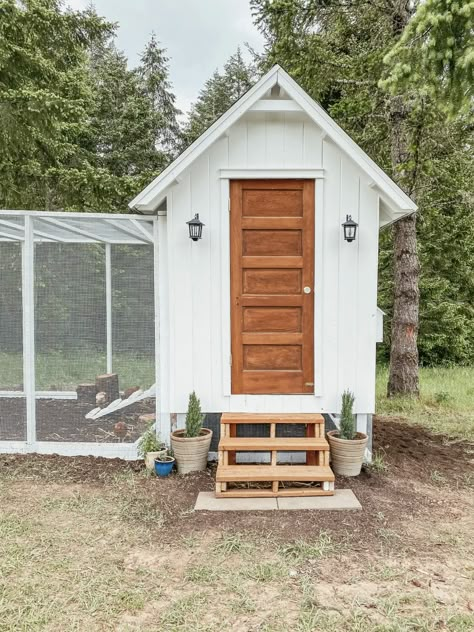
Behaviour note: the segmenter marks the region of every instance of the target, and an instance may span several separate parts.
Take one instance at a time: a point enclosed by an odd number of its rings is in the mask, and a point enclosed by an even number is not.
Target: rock
[[[96,394],[96,405],[101,407],[105,406],[108,402],[107,393],[103,392],[100,392]]]
[[[150,424],[155,422],[156,418],[156,414],[154,413],[146,413],[139,416],[139,422],[145,424]]]
[[[127,425],[124,421],[120,421],[115,424],[114,429],[114,434],[118,437],[122,439],[126,437],[128,433],[128,429]]]
[[[141,389],[140,388],[139,386],[135,386],[133,387],[127,388],[123,393],[122,399],[127,399],[135,392]]]

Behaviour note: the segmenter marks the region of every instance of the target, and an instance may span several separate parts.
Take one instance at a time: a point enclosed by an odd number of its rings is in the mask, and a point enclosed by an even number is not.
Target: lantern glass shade
[[[193,241],[197,241],[202,238],[202,230],[204,225],[199,219],[199,214],[197,213],[194,218],[186,222],[189,228],[189,236]]]
[[[346,221],[342,225],[344,232],[344,239],[349,242],[355,241],[358,225],[352,218],[351,215],[346,215]]]

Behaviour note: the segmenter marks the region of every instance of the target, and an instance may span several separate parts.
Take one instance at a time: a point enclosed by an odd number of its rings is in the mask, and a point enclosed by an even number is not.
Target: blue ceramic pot
[[[161,460],[155,459],[155,471],[158,477],[167,477],[171,472],[173,468],[175,461],[174,457],[163,457]]]

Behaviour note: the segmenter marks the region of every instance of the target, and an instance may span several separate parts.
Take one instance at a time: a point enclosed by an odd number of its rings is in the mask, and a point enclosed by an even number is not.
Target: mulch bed
[[[182,536],[193,533],[199,535],[206,531],[249,531],[287,541],[302,538],[309,538],[321,530],[327,530],[337,540],[351,540],[351,551],[368,551],[374,547],[388,545],[381,533],[396,533],[398,547],[406,544],[403,535],[416,518],[428,524],[438,516],[445,520],[455,519],[460,514],[452,497],[457,492],[470,491],[465,480],[466,473],[473,470],[472,445],[457,441],[452,443],[445,437],[431,434],[422,428],[412,426],[394,418],[374,418],[374,449],[382,453],[387,466],[387,472],[376,472],[367,467],[358,478],[338,478],[335,485],[339,488],[351,488],[362,503],[363,512],[314,512],[310,511],[274,512],[191,512],[199,491],[214,490],[214,465],[203,472],[180,477],[175,474],[166,479],[142,476],[143,463],[90,457],[69,457],[34,455],[0,455],[0,479],[5,475],[65,484],[70,483],[105,485],[118,475],[139,473],[135,479],[133,496],[137,502],[153,503],[161,512],[164,518],[164,525],[160,530],[160,541],[174,542],[177,532]],[[437,488],[431,477],[434,471],[444,476],[449,486]]]
[[[37,437],[39,441],[92,442],[114,443],[119,442],[135,442],[141,435],[145,429],[146,425],[139,422],[139,418],[142,414],[155,412],[155,400],[145,400],[115,413],[108,415],[96,420],[89,420],[84,417],[94,406],[87,404],[79,403],[75,400],[57,399],[37,399],[36,404],[36,417]],[[0,398],[0,440],[13,440],[24,441],[26,437],[26,409],[25,400],[21,398]],[[128,432],[127,437],[117,437],[114,432],[114,426],[119,421],[123,421],[127,424]]]
[[[423,480],[429,478],[433,471],[438,471],[447,476],[456,478],[463,475],[469,470],[473,473],[474,453],[469,451],[474,449],[474,443],[470,445],[465,441],[457,439],[450,439],[445,436],[432,434],[424,428],[420,426],[409,425],[401,419],[391,417],[389,421],[375,418],[373,439],[375,450],[387,456],[391,471],[401,474],[406,473],[406,469],[410,468],[410,476]]]

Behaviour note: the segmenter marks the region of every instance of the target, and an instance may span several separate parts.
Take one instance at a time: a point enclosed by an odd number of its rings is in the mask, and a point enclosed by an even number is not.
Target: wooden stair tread
[[[278,414],[256,413],[223,413],[221,417],[221,423],[224,424],[305,424],[325,424],[322,414],[308,413],[294,413]]]
[[[315,482],[326,481],[333,482],[335,479],[334,474],[329,466],[287,465],[242,465],[238,465],[218,466],[216,474],[216,481],[221,482],[247,482],[288,481]]]
[[[270,489],[255,488],[237,489],[228,489],[225,491],[216,492],[215,496],[218,498],[249,498],[256,497],[265,498],[288,497],[330,496],[334,495],[334,490],[330,491],[324,490],[318,487],[309,487],[305,488],[299,487],[290,487],[286,488],[280,488],[276,493]]]
[[[274,450],[283,451],[324,451],[329,450],[329,445],[325,438],[302,437],[298,438],[291,437],[291,438],[282,437],[274,438],[268,437],[264,438],[260,437],[256,438],[252,437],[225,437],[220,439],[218,449],[228,451],[270,451]]]

